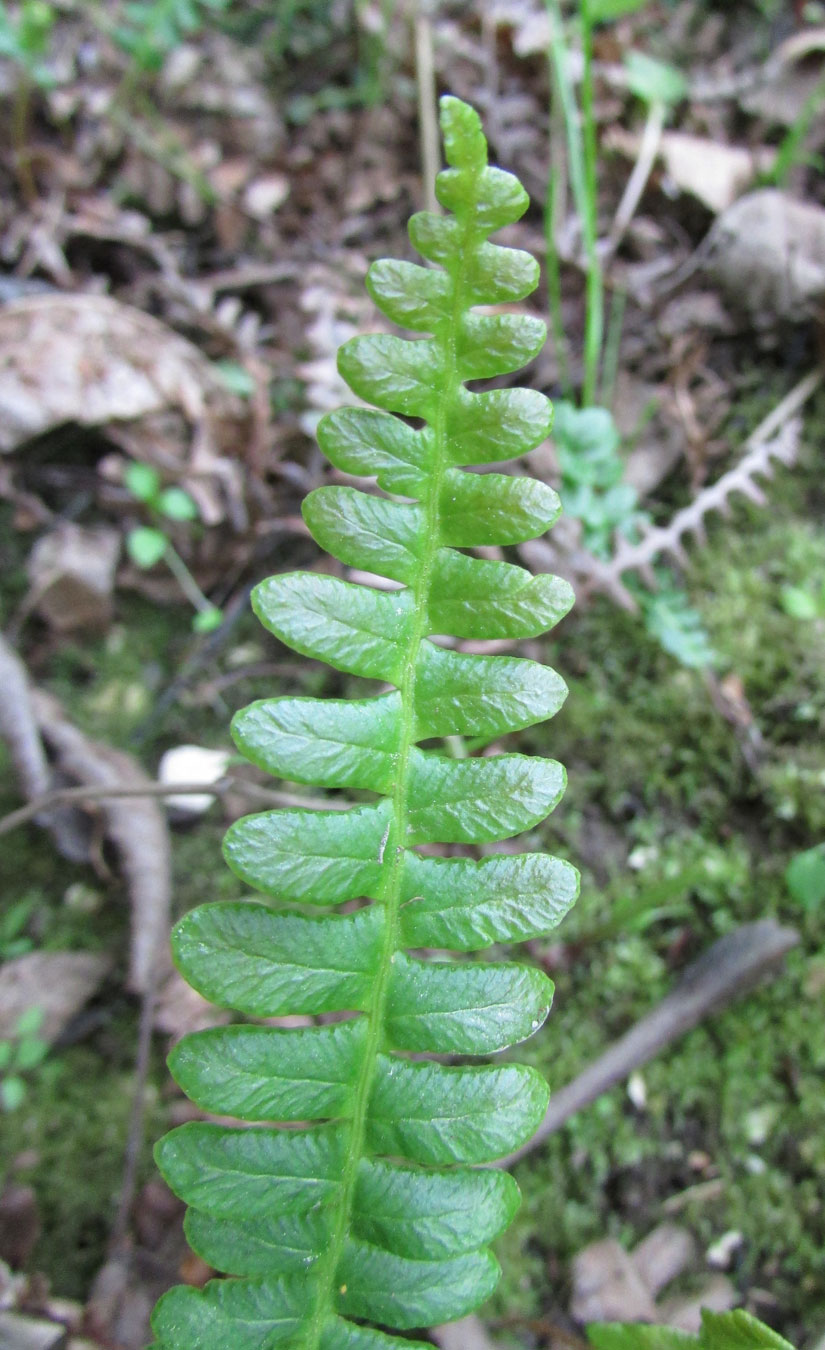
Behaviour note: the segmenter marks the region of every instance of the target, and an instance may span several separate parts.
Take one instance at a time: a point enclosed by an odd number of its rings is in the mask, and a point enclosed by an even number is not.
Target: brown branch
[[[506,1168],[535,1149],[570,1118],[714,1012],[755,986],[800,941],[797,931],[768,919],[743,926],[717,941],[685,970],[675,989],[576,1078],[552,1097],[546,1116],[533,1137],[516,1152],[494,1165]]]
[[[44,794],[0,819],[0,836],[33,819],[41,812],[51,807],[65,804],[104,801],[108,799],[164,797],[182,795],[209,794],[219,797],[230,791],[241,791],[277,806],[298,807],[311,809],[346,810],[349,804],[334,800],[307,798],[294,794],[277,792],[229,774],[212,783],[150,783],[132,786],[92,786],[82,785],[52,790]]]

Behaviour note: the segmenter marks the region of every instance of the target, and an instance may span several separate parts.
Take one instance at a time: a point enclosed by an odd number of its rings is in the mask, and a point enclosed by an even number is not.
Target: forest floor
[[[13,1079],[0,1114],[0,1304],[65,1321],[81,1343],[130,1350],[146,1344],[150,1303],[171,1282],[202,1283],[211,1273],[184,1248],[180,1209],[154,1171],[150,1142],[193,1113],[164,1069],[170,1041],[212,1015],[165,967],[153,985],[153,963],[173,921],[199,902],[248,894],[219,860],[222,831],[267,791],[263,775],[231,762],[230,715],[254,699],[281,693],[350,694],[358,682],[299,659],[262,632],[247,604],[250,587],[271,573],[323,564],[299,514],[304,493],[330,478],[312,434],[320,413],[349,399],[334,365],[339,342],[376,324],[362,276],[375,256],[411,257],[405,220],[424,204],[416,110],[421,87],[405,5],[271,5],[236,3],[166,53],[159,72],[142,71],[118,42],[113,7],[56,2],[43,79],[0,61],[0,95],[17,131],[0,156],[0,592],[6,673],[16,652],[34,700],[9,681],[0,718],[0,1090]],[[621,16],[595,30],[600,229],[605,236],[639,151],[646,112],[621,75],[631,48],[678,68],[687,81],[622,242],[607,267],[616,373],[608,385],[628,476],[653,524],[665,526],[741,463],[754,432],[801,386],[799,409],[764,438],[763,502],[730,494],[665,561],[713,656],[697,662],[666,651],[573,527],[555,548],[554,565],[573,580],[580,602],[549,637],[528,647],[562,674],[571,692],[557,718],[509,743],[562,760],[570,778],[565,800],[530,841],[581,866],[582,898],[557,934],[530,949],[557,984],[549,1024],[518,1052],[560,1088],[660,1003],[692,960],[741,926],[769,916],[797,931],[798,944],[758,987],[713,1014],[564,1124],[516,1168],[524,1206],[498,1248],[505,1276],[481,1317],[499,1347],[579,1346],[575,1257],[606,1237],[628,1251],[665,1222],[687,1231],[692,1253],[666,1294],[686,1298],[709,1283],[808,1350],[825,1337],[825,1040],[825,691],[825,390],[819,387],[825,302],[824,19],[821,6],[684,3],[612,6]],[[431,40],[438,83],[480,108],[495,160],[523,178],[534,205],[509,238],[544,259],[549,105],[546,8],[537,0],[439,4],[418,41]],[[21,768],[28,731],[49,747],[48,786],[134,787],[139,773],[156,783],[162,755],[182,745],[219,752],[212,775],[231,775],[206,811],[135,797],[118,816],[97,799],[16,824],[10,815],[45,788]],[[133,531],[159,524],[123,476],[140,462],[195,501],[197,518],[162,523],[221,622],[210,632],[193,632],[191,607],[167,568],[137,566]],[[562,302],[572,387],[580,385],[584,288],[575,221],[564,219]],[[733,207],[760,185],[811,214],[785,213],[762,253]],[[551,343],[526,378],[555,398],[564,392],[564,371]],[[145,1081],[136,1072],[141,1017],[155,1002]],[[559,485],[553,446],[528,456],[527,469]],[[525,306],[548,317],[544,286]],[[170,885],[158,874],[170,838]]]

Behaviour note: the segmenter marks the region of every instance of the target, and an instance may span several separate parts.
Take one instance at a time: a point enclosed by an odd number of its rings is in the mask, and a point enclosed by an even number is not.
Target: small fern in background
[[[697,1336],[662,1325],[606,1324],[593,1325],[588,1330],[589,1339],[595,1350],[795,1350],[790,1342],[743,1310],[718,1313],[703,1309],[701,1330]]]
[[[168,1292],[155,1311],[153,1329],[161,1350],[373,1350],[412,1343],[361,1325],[363,1319],[403,1331],[459,1317],[490,1295],[500,1272],[488,1244],[510,1222],[519,1200],[510,1176],[475,1166],[503,1157],[530,1137],[544,1115],[549,1089],[535,1070],[514,1064],[450,1065],[442,1057],[492,1055],[538,1030],[549,1011],[553,986],[539,970],[521,964],[421,959],[416,948],[467,953],[548,933],[573,903],[579,879],[570,864],[541,854],[441,858],[417,851],[420,844],[487,844],[534,828],[564,792],[565,770],[552,760],[512,753],[454,759],[423,743],[457,735],[488,741],[553,716],[566,696],[564,682],[551,670],[526,659],[458,653],[433,638],[533,638],[560,620],[574,598],[565,581],[459,551],[483,545],[512,545],[545,532],[560,509],[554,491],[530,479],[463,472],[464,467],[521,456],[549,434],[552,409],[543,394],[518,387],[471,393],[463,383],[512,372],[537,354],[545,325],[529,316],[478,313],[475,306],[522,300],[538,283],[538,266],[530,254],[488,243],[488,235],[522,216],[528,199],[515,177],[487,165],[487,146],[475,112],[449,97],[440,111],[449,168],[436,181],[446,216],[420,213],[409,222],[412,243],[435,268],[382,260],[368,271],[369,293],[390,320],[433,337],[360,336],[341,348],[338,367],[356,394],[377,408],[344,408],[321,421],[318,439],[332,463],[346,474],[374,476],[386,496],[333,485],[310,493],[303,512],[316,541],[344,564],[379,574],[398,588],[377,590],[313,572],[275,576],[257,587],[252,603],[264,626],[297,652],[392,687],[365,700],[278,698],[253,704],[234,719],[235,743],[255,764],[285,779],[374,795],[347,811],[281,810],[245,818],[230,828],[224,851],[231,867],[270,902],[204,905],[182,920],[172,940],[179,969],[205,997],[255,1018],[328,1014],[326,1024],[295,1028],[235,1025],[188,1036],[169,1062],[179,1085],[204,1110],[256,1123],[250,1129],[191,1122],[161,1140],[156,1157],[167,1182],[190,1205],[186,1225],[191,1246],[212,1266],[237,1278]]]
[[[619,450],[620,436],[612,415],[608,409],[593,406],[578,409],[570,402],[558,402],[553,432],[561,476],[561,502],[566,514],[582,522],[582,543],[596,557],[606,561],[612,556],[616,534],[637,540],[640,528],[650,524],[650,516],[639,508],[636,490],[623,480],[625,469]],[[700,617],[669,567],[661,566],[654,569],[656,589],[645,587],[636,577],[628,576],[624,584],[636,600],[647,632],[666,652],[687,667],[701,669],[710,667],[717,660]]]
[[[130,56],[137,70],[149,72],[159,70],[165,58],[180,45],[200,31],[210,17],[226,9],[229,0],[130,0],[124,5],[122,22],[114,29],[115,40]]]

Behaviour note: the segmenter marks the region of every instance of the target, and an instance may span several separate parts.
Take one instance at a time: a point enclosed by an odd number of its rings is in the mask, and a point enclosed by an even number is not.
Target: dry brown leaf
[[[437,1345],[443,1350],[496,1350],[496,1345],[490,1338],[481,1320],[471,1315],[456,1322],[433,1328],[432,1335]]]
[[[7,962],[0,967],[0,1040],[13,1037],[19,1017],[31,1007],[41,1009],[42,1021],[37,1034],[51,1044],[71,1019],[84,1005],[100,986],[110,967],[110,959],[102,954],[81,952],[31,952]]]
[[[153,1022],[155,1029],[168,1035],[175,1041],[189,1033],[224,1024],[230,1020],[230,1014],[210,1003],[194,990],[184,979],[176,969],[168,970],[160,983],[155,997]]]
[[[106,297],[91,295],[47,295],[19,300],[0,309],[0,453],[12,451],[21,443],[66,423],[106,428],[107,434],[131,453],[181,477],[208,524],[222,519],[224,494],[240,497],[240,474],[236,456],[246,442],[250,418],[247,404],[229,392],[217,371],[199,349],[150,315]]]
[[[692,1295],[675,1296],[659,1304],[659,1318],[663,1323],[676,1329],[696,1334],[701,1330],[703,1308],[713,1312],[725,1312],[736,1307],[740,1300],[739,1296],[731,1281],[723,1275],[716,1275],[705,1282],[699,1290]]]
[[[660,1225],[639,1242],[631,1254],[633,1262],[647,1287],[655,1297],[664,1287],[690,1267],[697,1254],[696,1243],[690,1232],[684,1227],[668,1222]]]
[[[798,200],[777,189],[763,189],[742,197],[720,216],[708,237],[705,269],[722,289],[730,303],[747,316],[757,330],[769,330],[784,322],[799,322],[810,316],[825,300],[825,208],[817,204]]]
[[[677,131],[665,131],[661,137],[658,156],[670,181],[680,190],[689,193],[715,213],[725,210],[741,195],[759,173],[768,170],[775,154],[771,149],[750,150],[744,147],[724,144],[708,138]],[[638,156],[641,142],[640,136],[619,128],[612,128],[605,138],[606,147],[618,151],[633,160]]]
[[[774,125],[794,126],[807,112],[810,99],[819,95],[819,106],[815,124],[818,128],[816,139],[820,142],[825,125],[822,86],[825,74],[825,27],[799,30],[782,43],[771,56],[767,78],[761,80],[753,87],[743,92],[739,100],[744,110]]]
[[[582,1324],[597,1321],[655,1321],[656,1313],[653,1298],[632,1259],[614,1239],[605,1239],[589,1245],[578,1253],[572,1263],[572,1292],[570,1310],[573,1317]]]
[[[128,987],[143,993],[172,965],[168,950],[171,890],[171,865],[168,829],[161,806],[151,796],[101,799],[99,806],[107,834],[120,854],[128,886],[131,909],[131,937]],[[63,770],[76,781],[97,788],[138,788],[149,786],[151,781],[133,757],[87,737],[67,719],[56,699],[41,691],[35,691],[31,697],[41,732]]]
[[[0,737],[6,743],[25,798],[30,801],[42,796],[54,787],[53,771],[48,762],[33,707],[27,671],[22,661],[0,633]],[[73,861],[86,861],[88,854],[88,833],[78,812],[66,807],[43,810],[35,817],[37,823],[50,831],[61,855]]]
[[[118,531],[102,527],[87,530],[71,522],[60,521],[56,527],[36,542],[26,563],[31,590],[23,603],[24,611],[35,610],[57,632],[68,632],[85,628],[103,628],[111,617],[112,595],[121,539]]]

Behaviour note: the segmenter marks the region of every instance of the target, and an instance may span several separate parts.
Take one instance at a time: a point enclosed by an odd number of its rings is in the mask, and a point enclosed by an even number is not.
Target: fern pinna
[[[401,584],[381,590],[316,573],[281,574],[257,586],[253,607],[266,628],[299,653],[392,687],[365,700],[278,698],[254,703],[234,720],[235,743],[258,766],[287,780],[372,793],[376,800],[343,811],[277,810],[244,818],[229,830],[224,848],[231,868],[273,903],[209,903],[185,917],[174,934],[175,960],[189,981],[209,999],[255,1018],[334,1013],[323,1024],[297,1028],[233,1025],[189,1035],[169,1060],[177,1082],[202,1109],[256,1123],[247,1129],[197,1121],[175,1130],[158,1145],[158,1163],[171,1188],[188,1203],[187,1238],[210,1266],[237,1278],[169,1291],[157,1307],[152,1327],[162,1350],[383,1350],[412,1343],[362,1323],[406,1331],[461,1316],[491,1294],[499,1273],[488,1244],[510,1222],[519,1198],[507,1173],[475,1167],[506,1155],[532,1135],[547,1108],[548,1088],[536,1070],[514,1064],[454,1065],[443,1058],[491,1055],[537,1031],[549,1011],[553,986],[542,972],[521,964],[421,958],[416,948],[465,953],[546,934],[574,902],[578,875],[568,863],[540,854],[436,858],[416,845],[497,842],[532,828],[554,808],[564,791],[565,771],[553,760],[517,754],[454,758],[421,743],[457,734],[486,742],[554,715],[567,692],[557,673],[527,659],[459,653],[436,639],[529,638],[555,624],[573,602],[567,583],[457,551],[483,545],[510,545],[545,532],[559,512],[556,493],[534,480],[461,469],[527,453],[548,435],[552,409],[543,394],[519,387],[470,392],[463,382],[512,372],[534,356],[544,340],[544,324],[522,314],[477,312],[476,306],[521,300],[537,286],[538,265],[528,253],[487,243],[487,235],[523,215],[528,198],[515,177],[487,165],[487,147],[476,112],[455,98],[444,98],[440,114],[449,168],[437,177],[438,199],[450,214],[417,213],[409,224],[413,245],[437,269],[382,259],[368,271],[368,292],[390,320],[434,336],[413,341],[389,335],[358,336],[341,349],[338,367],[355,393],[376,408],[345,407],[322,420],[317,434],[327,457],[346,475],[373,475],[387,496],[331,485],[310,493],[303,512],[316,541],[340,561]]]

